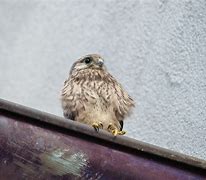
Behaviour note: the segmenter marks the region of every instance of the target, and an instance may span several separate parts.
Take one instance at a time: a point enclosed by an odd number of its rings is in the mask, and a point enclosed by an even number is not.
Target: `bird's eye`
[[[92,59],[88,57],[84,59],[84,63],[86,64],[90,64],[92,60],[90,60]]]

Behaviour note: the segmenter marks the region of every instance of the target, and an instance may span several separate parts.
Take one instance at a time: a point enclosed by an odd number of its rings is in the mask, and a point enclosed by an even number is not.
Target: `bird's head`
[[[84,56],[79,59],[79,60],[74,63],[71,69],[70,74],[74,71],[77,70],[77,71],[85,69],[94,69],[105,70],[104,60],[100,55],[96,54],[91,54]]]

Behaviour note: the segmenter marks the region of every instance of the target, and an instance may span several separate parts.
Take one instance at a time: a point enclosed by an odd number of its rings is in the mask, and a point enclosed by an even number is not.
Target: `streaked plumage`
[[[64,116],[69,119],[81,122],[92,126],[98,128],[102,128],[111,132],[115,135],[121,134],[123,126],[123,121],[124,117],[128,114],[132,106],[134,106],[134,102],[131,98],[127,93],[111,74],[107,71],[104,64],[104,60],[99,55],[95,54],[91,54],[83,57],[76,61],[73,65],[70,71],[69,78],[65,81],[64,86],[62,90],[61,98]]]

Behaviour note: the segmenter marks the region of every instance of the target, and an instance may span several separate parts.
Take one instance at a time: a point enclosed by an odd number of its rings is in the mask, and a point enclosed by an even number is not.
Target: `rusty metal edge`
[[[81,123],[70,121],[69,120],[55,115],[31,108],[12,102],[5,100],[0,98],[0,108],[1,110],[5,110],[10,112],[29,117],[37,120],[40,122],[45,122],[53,125],[71,130],[81,134],[85,134],[97,138],[101,139],[105,141],[112,142],[113,144],[117,144],[122,146],[151,154],[168,159],[178,162],[186,164],[190,166],[197,167],[202,169],[206,169],[206,161],[192,156],[190,156],[177,152],[163,148],[150,144],[133,139],[125,136],[121,136],[115,137],[106,132],[101,130],[97,133],[90,127]]]

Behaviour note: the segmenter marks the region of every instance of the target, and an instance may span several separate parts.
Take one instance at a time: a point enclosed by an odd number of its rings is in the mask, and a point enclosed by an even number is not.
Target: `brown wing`
[[[123,121],[119,121],[120,125],[120,131],[124,130],[123,129],[123,126],[124,122]]]
[[[76,118],[81,110],[84,109],[84,104],[82,103],[81,94],[81,90],[79,84],[76,82],[72,80],[74,79],[70,79],[66,81],[65,82],[62,92],[61,96],[63,111],[64,117],[72,120],[76,120]]]
[[[110,88],[109,86],[112,95],[111,96],[111,100],[113,104],[114,109],[113,109],[115,113],[117,120],[121,121],[119,122],[123,121],[124,117],[129,114],[129,113],[131,109],[134,105],[134,101],[133,100],[128,94],[122,87],[121,84],[118,83],[115,78],[110,75],[109,79],[110,78],[111,79]],[[123,123],[121,123],[120,124],[123,128]]]

